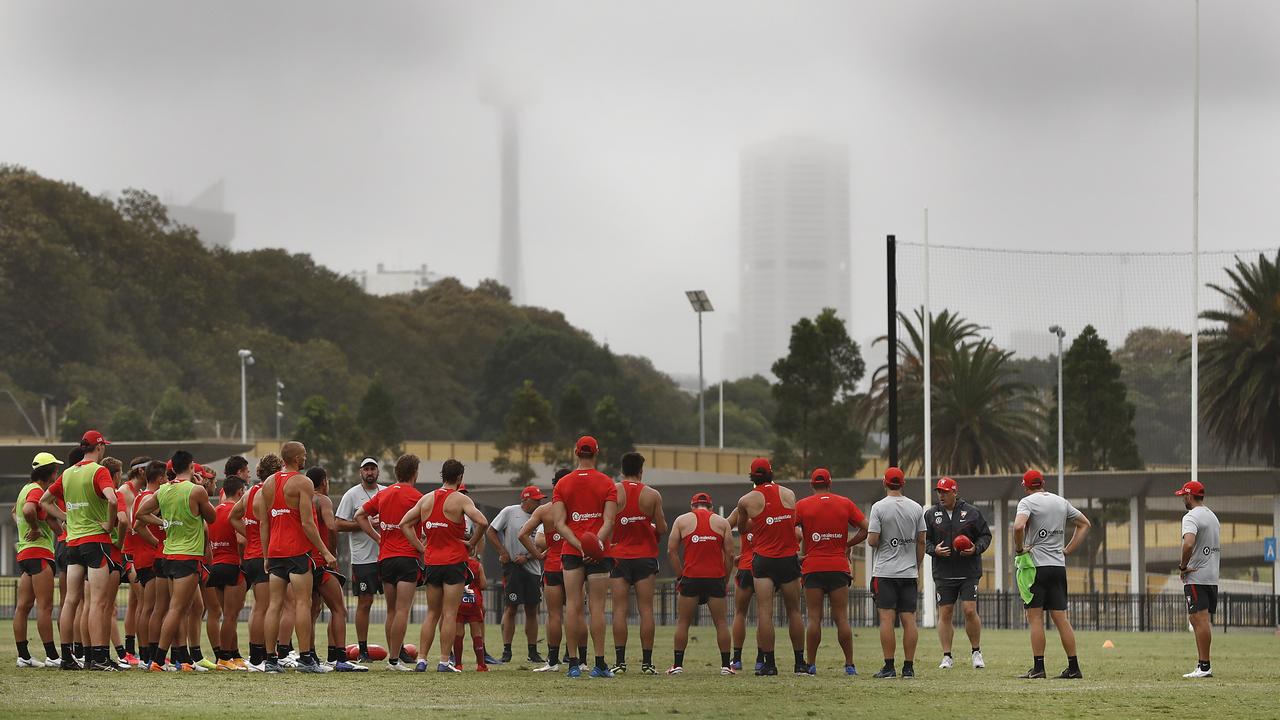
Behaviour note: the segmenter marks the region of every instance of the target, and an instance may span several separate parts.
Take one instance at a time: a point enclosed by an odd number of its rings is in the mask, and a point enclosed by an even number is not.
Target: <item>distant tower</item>
[[[519,146],[519,110],[527,102],[528,94],[517,89],[516,85],[505,79],[490,77],[481,82],[480,97],[483,102],[492,106],[498,115],[501,144],[501,228],[499,252],[499,281],[511,291],[513,303],[523,302],[522,261],[520,241]]]

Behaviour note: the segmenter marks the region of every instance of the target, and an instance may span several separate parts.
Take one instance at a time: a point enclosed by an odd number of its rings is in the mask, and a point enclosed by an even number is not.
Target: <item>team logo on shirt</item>
[[[846,536],[842,533],[818,533],[816,532],[811,535],[811,540],[816,543],[821,541],[828,540],[845,539]]]
[[[626,516],[619,518],[619,523],[624,526],[636,522],[646,521],[648,518],[644,516]]]
[[[562,540],[562,536],[557,532],[556,532],[552,534],[552,540],[558,542]]]
[[[65,502],[67,512],[68,511],[74,511],[82,510],[88,508],[89,504],[88,502]]]
[[[394,524],[390,524],[383,522],[380,519],[379,523],[380,529],[383,531],[398,529],[400,525]]]
[[[571,517],[573,521],[580,522],[595,519],[599,519],[603,517],[603,513],[583,513],[575,511],[573,512]]]
[[[1041,539],[1044,539],[1048,537],[1049,533],[1048,529],[1040,529],[1037,536]]]
[[[290,510],[286,508],[272,508],[269,515],[273,518],[289,514]]]
[[[445,529],[451,526],[446,522],[441,522],[429,521],[423,524],[426,529]]]
[[[963,511],[963,509],[960,514],[961,519],[964,519],[967,515],[967,511]]]
[[[752,532],[748,532],[746,536],[747,541],[749,542],[753,542],[753,534]]]
[[[785,521],[791,519],[793,515],[787,514],[776,516],[771,516],[766,518],[766,524],[771,526],[771,525]]]
[[[695,534],[690,537],[690,542],[696,544],[702,542],[712,542],[718,539],[714,536],[699,536]]]
[[[942,522],[942,518],[940,513],[935,515],[935,525],[940,525]]]

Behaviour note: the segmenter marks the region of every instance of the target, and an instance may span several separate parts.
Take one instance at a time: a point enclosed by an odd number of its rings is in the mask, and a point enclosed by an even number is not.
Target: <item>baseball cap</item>
[[[1198,481],[1192,480],[1183,484],[1180,490],[1173,493],[1178,496],[1190,495],[1195,496],[1205,496],[1205,489],[1204,484]]]
[[[112,444],[106,440],[102,433],[96,430],[87,430],[82,437],[81,444],[87,446],[92,447],[100,444],[107,445]]]
[[[40,452],[34,456],[31,466],[33,470],[50,464],[63,464],[62,461],[58,460],[54,455],[48,452]]]
[[[575,454],[581,457],[593,457],[598,451],[598,444],[595,438],[591,436],[581,436],[578,440],[575,446]]]
[[[712,502],[710,495],[705,492],[697,492],[692,496],[691,505],[704,504],[710,505]]]
[[[369,465],[379,466],[378,462],[375,458],[371,457],[365,457],[361,462],[359,467],[362,468]]]
[[[941,491],[955,492],[958,488],[956,481],[949,477],[944,476],[939,479],[936,484],[935,489]]]
[[[884,484],[889,487],[897,488],[902,486],[905,481],[904,475],[901,469],[895,466],[888,467],[884,474]]]
[[[198,463],[193,463],[193,473],[198,474],[207,479],[212,479],[216,477],[216,473],[211,469],[204,466]]]
[[[760,457],[753,460],[750,467],[750,474],[753,476],[771,475],[773,473],[770,462],[767,458]]]
[[[520,496],[521,500],[529,499],[542,500],[547,496],[537,487],[531,484],[523,489]]]
[[[1027,488],[1031,488],[1043,486],[1044,482],[1042,473],[1035,469],[1030,469],[1025,472],[1023,478],[1023,485]]]
[[[825,468],[816,468],[811,475],[811,485],[817,486],[820,485],[831,485],[831,476],[829,470]]]

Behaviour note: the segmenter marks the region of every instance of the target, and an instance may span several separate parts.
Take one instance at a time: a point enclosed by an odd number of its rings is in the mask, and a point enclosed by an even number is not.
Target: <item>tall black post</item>
[[[888,370],[887,382],[888,398],[888,458],[890,466],[899,466],[898,404],[897,400],[898,380],[897,324],[896,269],[896,237],[888,234],[886,242],[887,270],[887,336]]]

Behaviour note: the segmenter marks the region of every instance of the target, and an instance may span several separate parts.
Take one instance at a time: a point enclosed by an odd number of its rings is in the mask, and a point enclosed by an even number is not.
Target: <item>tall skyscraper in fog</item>
[[[736,348],[728,348],[726,370],[731,377],[758,373],[768,375],[772,363],[787,353],[791,325],[802,317],[814,317],[823,307],[833,307],[848,323],[851,300],[850,269],[850,165],[847,145],[801,137],[785,137],[748,146],[742,154],[741,171],[739,271],[740,295]]]

